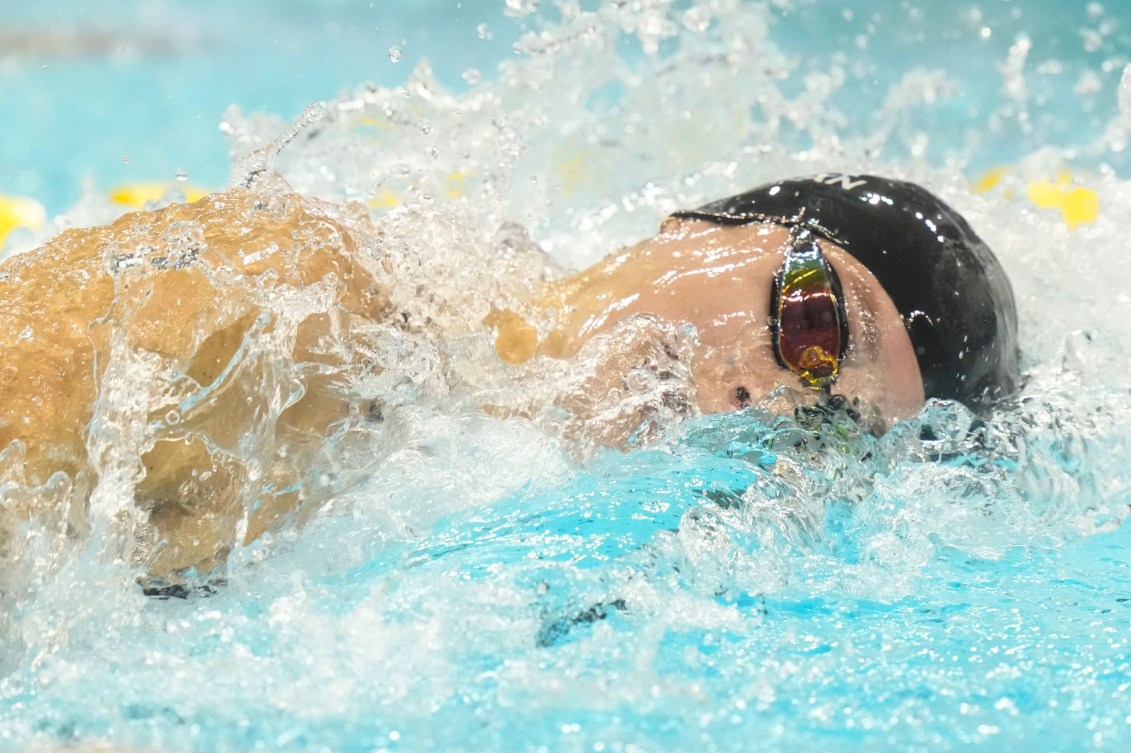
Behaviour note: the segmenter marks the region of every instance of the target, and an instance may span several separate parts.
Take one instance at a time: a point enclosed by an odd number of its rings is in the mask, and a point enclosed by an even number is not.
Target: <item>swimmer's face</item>
[[[610,258],[583,275],[567,300],[565,329],[575,350],[582,342],[631,314],[649,314],[673,322],[687,321],[697,327],[700,343],[692,368],[701,409],[706,413],[731,411],[787,393],[816,401],[820,393],[775,358],[770,315],[771,295],[775,274],[782,266],[791,241],[788,229],[775,224],[720,225],[702,220],[670,218],[659,235]],[[916,415],[924,401],[922,380],[914,352],[900,316],[887,294],[867,269],[843,248],[818,238],[819,249],[840,280],[848,329],[848,347],[830,392],[844,396],[863,413],[884,422]]]

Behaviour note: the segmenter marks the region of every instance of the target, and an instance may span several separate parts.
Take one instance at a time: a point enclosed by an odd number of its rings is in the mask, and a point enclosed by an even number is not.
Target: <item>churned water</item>
[[[502,10],[525,30],[498,68],[446,85],[422,65],[400,86],[363,85],[309,107],[298,120],[230,111],[220,123],[235,156],[232,180],[271,194],[285,183],[310,199],[367,202],[377,233],[374,255],[396,271],[390,294],[415,319],[439,323],[450,338],[403,337],[387,347],[383,381],[361,386],[387,406],[363,453],[330,459],[358,481],[328,498],[312,518],[232,552],[220,583],[185,600],[143,598],[133,568],[96,538],[122,520],[103,495],[88,537],[61,543],[33,523],[22,527],[0,602],[0,748],[26,750],[95,746],[168,751],[679,750],[1125,750],[1131,743],[1131,450],[1131,276],[1122,221],[1131,211],[1126,145],[1131,128],[1130,17],[1122,6],[1000,3],[744,3],[731,0],[541,3],[507,0]],[[688,419],[664,412],[660,386],[643,373],[620,399],[649,418],[628,451],[599,450],[546,397],[578,374],[530,374],[498,364],[479,322],[493,297],[513,295],[523,281],[581,266],[652,232],[664,214],[780,176],[831,170],[888,174],[922,182],[959,209],[999,255],[1017,290],[1027,382],[1018,398],[983,416],[939,402],[877,439],[849,423],[812,425],[757,410]],[[1096,200],[1099,213],[1072,228],[1057,208],[1036,206],[1032,185]],[[119,210],[89,195],[62,222],[109,220]],[[992,167],[999,180],[980,193],[970,187]],[[115,379],[143,379],[123,366]]]

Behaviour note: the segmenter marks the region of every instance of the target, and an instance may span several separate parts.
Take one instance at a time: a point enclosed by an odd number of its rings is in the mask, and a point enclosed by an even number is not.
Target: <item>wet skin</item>
[[[535,340],[536,329],[517,316],[496,315],[493,322],[500,330],[495,346],[505,361],[520,362],[538,353],[563,359],[574,356],[591,337],[607,331],[622,318],[645,313],[671,322],[688,322],[696,327],[699,342],[692,367],[699,408],[705,413],[726,412],[764,399],[780,387],[795,388],[816,401],[818,394],[775,360],[769,322],[772,279],[783,262],[789,239],[789,229],[774,224],[720,225],[701,220],[671,218],[657,236],[611,256],[579,274],[554,284],[536,308],[544,315],[556,317],[556,326],[541,342]],[[924,401],[921,375],[909,337],[893,303],[869,271],[845,250],[825,240],[817,242],[842,283],[850,343],[832,392],[856,402],[881,425],[917,414]]]
[[[151,576],[175,582],[186,571],[207,572],[223,562],[231,548],[251,541],[287,520],[298,521],[330,493],[317,471],[328,439],[365,420],[366,409],[349,385],[382,366],[367,356],[366,331],[399,318],[384,294],[389,273],[366,247],[376,232],[363,208],[341,218],[298,196],[265,197],[233,190],[192,204],[127,215],[107,227],[63,232],[38,249],[0,263],[0,397],[0,479],[23,491],[0,505],[0,558],[23,519],[38,518],[64,530],[83,530],[88,499],[103,475],[124,468],[134,497],[121,503],[122,514],[137,515],[135,563]],[[768,323],[771,280],[784,258],[789,231],[774,225],[721,226],[698,220],[668,220],[660,234],[534,294],[521,313],[497,309],[487,319],[502,359],[516,364],[539,354],[564,360],[576,356],[589,342],[635,314],[696,327],[697,341],[690,361],[697,405],[704,412],[728,411],[761,399],[784,384],[811,401],[818,396],[775,360]],[[899,314],[871,274],[841,248],[820,242],[844,289],[850,343],[833,392],[858,401],[886,421],[915,414],[924,400],[919,371]],[[632,413],[590,422],[579,408],[590,443],[621,445],[641,421]],[[590,392],[607,398],[637,354],[630,349],[604,366]],[[281,315],[280,296],[319,289],[324,302],[304,313]],[[110,371],[131,363],[166,375],[160,380],[118,379]],[[148,393],[114,402],[106,389],[107,383],[147,386]]]
[[[0,480],[39,490],[0,499],[0,558],[20,520],[35,517],[54,527],[83,530],[87,499],[99,478],[122,466],[134,479],[133,507],[142,512],[134,559],[152,575],[166,577],[194,567],[205,573],[224,559],[230,547],[253,540],[326,493],[313,489],[306,469],[318,459],[327,436],[358,410],[341,387],[356,362],[349,351],[354,329],[389,316],[381,290],[352,230],[297,196],[266,198],[234,190],[194,203],[126,215],[107,227],[67,230],[37,249],[3,261],[0,272],[0,452]],[[140,395],[114,402],[106,393],[107,368],[132,359],[168,373],[165,379],[125,378],[119,384],[147,385]],[[324,287],[326,306],[285,320],[278,316],[278,295],[316,285]],[[290,345],[291,365],[282,367],[266,356],[247,355],[259,341]],[[104,442],[94,441],[98,408],[114,411],[121,436]],[[64,491],[53,494],[52,478],[65,479]]]

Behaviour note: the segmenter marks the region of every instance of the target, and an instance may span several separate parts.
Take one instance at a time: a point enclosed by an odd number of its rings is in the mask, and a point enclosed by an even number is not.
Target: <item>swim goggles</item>
[[[805,218],[804,209],[789,217],[749,211],[727,213],[699,210],[683,210],[673,213],[673,217],[706,220],[723,224],[743,224],[757,222],[782,225],[790,229],[790,239],[784,262],[773,278],[770,309],[770,328],[775,358],[782,367],[793,372],[809,387],[826,391],[836,381],[841,363],[848,349],[848,329],[843,293],[838,277],[822,253],[815,236],[835,241],[836,235],[813,218]]]
[[[785,259],[773,278],[770,309],[770,327],[775,357],[780,365],[796,374],[808,387],[826,390],[835,382],[849,343],[843,292],[837,275],[825,258],[811,232],[803,226],[793,225]]]

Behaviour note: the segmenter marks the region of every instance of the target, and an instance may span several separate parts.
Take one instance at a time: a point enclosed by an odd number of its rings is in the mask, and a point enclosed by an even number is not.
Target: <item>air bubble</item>
[[[505,14],[514,17],[523,17],[535,12],[539,6],[538,0],[505,0],[506,7]]]
[[[394,45],[389,48],[388,53],[389,60],[393,63],[397,63],[401,60],[402,56],[402,50],[398,45]]]

